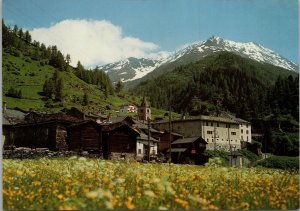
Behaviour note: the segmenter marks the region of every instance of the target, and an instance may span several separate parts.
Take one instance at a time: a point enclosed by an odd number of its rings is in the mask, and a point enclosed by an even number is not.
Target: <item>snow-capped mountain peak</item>
[[[161,67],[173,63],[177,65],[183,65],[190,62],[194,62],[214,53],[224,51],[232,52],[244,57],[263,63],[267,63],[284,68],[289,70],[298,72],[300,67],[296,64],[281,56],[277,53],[257,43],[251,42],[242,43],[224,39],[218,36],[213,36],[206,40],[198,42],[188,45],[183,48],[172,53],[165,58],[160,60],[146,59],[142,58],[138,59],[133,57],[117,62],[105,65],[100,68],[107,72],[111,79],[115,82],[121,80],[125,82],[135,80],[143,77],[153,71],[160,71]]]

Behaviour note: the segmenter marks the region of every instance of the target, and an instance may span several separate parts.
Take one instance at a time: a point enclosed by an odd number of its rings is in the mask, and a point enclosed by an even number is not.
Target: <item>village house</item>
[[[186,138],[193,137],[200,137],[204,139],[207,143],[207,149],[212,150],[222,149],[227,150],[236,150],[241,148],[241,142],[244,141],[251,142],[251,126],[250,122],[236,118],[228,118],[216,116],[200,116],[196,118],[172,120],[171,123],[172,127],[172,132],[175,132],[181,134]],[[153,122],[153,127],[159,130],[168,130],[169,126],[169,121],[159,121],[154,123]]]
[[[134,120],[130,117],[126,116],[127,117],[110,117],[107,122],[102,124],[103,128],[103,133],[103,154],[106,159],[110,158],[114,159],[120,157],[134,158],[140,160],[142,160],[148,153],[148,136],[147,134],[148,126],[138,121]],[[150,131],[150,154],[155,157],[157,153],[157,148],[159,140],[158,138],[161,133],[153,128]]]
[[[34,123],[19,123],[12,126],[12,135],[8,141],[4,145],[12,145],[16,147],[42,148],[47,148],[52,151],[63,150],[69,149],[66,143],[67,132],[66,127],[72,124],[71,122],[62,120],[50,120]]]
[[[103,125],[102,136],[102,145],[103,157],[106,159],[131,158],[135,158],[137,151],[137,137],[140,135],[139,132],[130,126],[126,124],[122,124],[120,125]]]
[[[120,107],[119,112],[122,113],[137,113],[138,109],[137,106],[133,105],[124,105]]]
[[[87,120],[76,123],[75,123],[67,127],[67,135],[68,133],[67,140],[68,150],[77,151],[86,151],[95,153],[99,153],[102,152],[102,126],[92,120]]]

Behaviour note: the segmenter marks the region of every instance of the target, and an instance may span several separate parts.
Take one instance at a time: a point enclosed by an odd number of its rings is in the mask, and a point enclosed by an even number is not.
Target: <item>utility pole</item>
[[[148,124],[148,162],[150,162],[150,148],[151,150],[150,145],[150,118],[149,117],[147,118]]]
[[[169,89],[169,165],[171,162],[171,86]]]

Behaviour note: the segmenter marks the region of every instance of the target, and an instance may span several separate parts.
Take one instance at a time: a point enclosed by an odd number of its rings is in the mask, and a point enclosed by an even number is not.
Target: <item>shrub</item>
[[[15,88],[11,87],[6,94],[6,96],[12,97],[15,98],[22,98],[22,94],[21,90],[13,89]]]
[[[19,57],[20,56],[20,52],[17,50],[16,49],[13,53],[14,56]]]
[[[295,157],[279,156],[273,156],[258,162],[256,165],[257,165],[269,168],[276,168],[290,170],[299,170],[299,157]]]
[[[241,152],[240,153],[252,162],[260,159],[260,156],[257,155],[250,151],[245,149],[242,149],[237,151]]]
[[[209,158],[209,160],[206,164],[205,162],[205,166],[215,167],[219,167],[224,166],[225,162],[224,164],[224,159],[223,159],[219,157],[212,157],[214,158]]]
[[[219,160],[220,158],[221,162],[221,165],[224,166],[228,166],[229,164],[229,152],[224,151],[220,150],[207,150],[205,153],[207,154],[209,158],[209,163],[212,159],[214,160],[210,162],[215,162],[215,160],[213,159]]]

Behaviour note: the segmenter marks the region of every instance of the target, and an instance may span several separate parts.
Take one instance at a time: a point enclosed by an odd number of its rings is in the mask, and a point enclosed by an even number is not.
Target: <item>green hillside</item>
[[[139,94],[144,93],[151,97],[151,102],[155,107],[162,108],[168,108],[169,104],[170,92],[171,91],[172,108],[177,112],[193,115],[217,113],[221,111],[228,111],[236,114],[240,117],[250,120],[257,117],[274,113],[276,110],[280,110],[284,114],[292,114],[296,119],[298,112],[298,77],[297,73],[266,64],[261,64],[252,60],[243,58],[233,53],[224,52],[214,54],[196,62],[174,68],[173,70],[149,80],[142,82],[132,90]],[[279,94],[278,92],[279,87],[281,89]]]
[[[55,112],[65,108],[75,107],[87,112],[100,112],[106,114],[110,113],[116,114],[120,106],[128,104],[140,105],[142,95],[138,96],[129,93],[114,86],[107,75],[97,67],[93,70],[87,70],[78,62],[77,67],[73,67],[69,65],[70,59],[70,55],[63,56],[56,46],[46,46],[42,43],[36,41],[32,41],[29,32],[15,26],[12,30],[2,22],[3,30],[2,31],[2,42],[3,46],[2,53],[2,67],[3,87],[2,100],[7,103],[7,107],[12,108],[17,107],[26,110],[33,109],[41,111],[46,111]],[[167,110],[151,108],[153,117],[163,117]],[[57,89],[59,85],[62,89]],[[174,113],[174,116],[179,115]]]
[[[131,103],[140,104],[140,98],[131,96],[124,94],[120,97],[114,92],[113,87],[109,79],[104,72],[98,71],[99,78],[97,86],[91,81],[85,81],[85,77],[81,79],[77,74],[79,72],[84,76],[91,77],[93,71],[83,69],[79,71],[78,68],[74,68],[68,65],[67,56],[65,58],[55,46],[50,46],[46,48],[44,45],[32,40],[29,33],[24,31],[16,26],[12,29],[6,27],[3,22],[3,52],[2,56],[3,60],[2,66],[3,88],[3,99],[7,104],[8,107],[12,108],[16,107],[27,110],[31,108],[43,111],[56,111],[64,108],[68,108],[74,106],[80,109],[88,111],[100,111],[105,113],[117,111],[120,105]],[[43,89],[46,80],[51,80],[54,76],[57,71],[57,77],[62,83],[62,88],[61,92],[62,96],[59,100],[53,97],[46,96]],[[84,100],[84,95],[87,95],[87,104]],[[15,92],[20,94],[20,96],[13,94]]]

